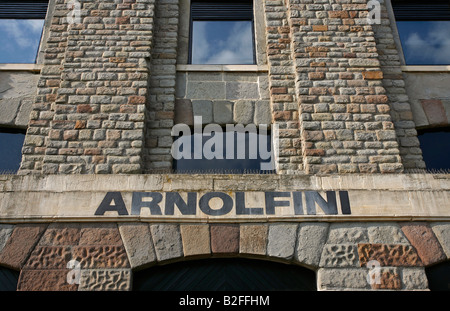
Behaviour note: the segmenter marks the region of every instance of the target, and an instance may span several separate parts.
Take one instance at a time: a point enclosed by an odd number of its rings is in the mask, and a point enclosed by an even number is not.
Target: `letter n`
[[[120,192],[108,192],[99,206],[95,213],[95,215],[104,215],[105,212],[110,211],[114,211],[118,213],[118,215],[128,215],[128,211],[127,210],[122,196]],[[115,205],[112,205],[112,201],[114,201]]]

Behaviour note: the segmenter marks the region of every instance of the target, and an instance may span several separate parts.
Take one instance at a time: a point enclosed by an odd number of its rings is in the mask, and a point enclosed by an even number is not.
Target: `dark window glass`
[[[450,128],[445,130],[434,130],[420,131],[418,136],[420,143],[425,163],[428,170],[450,170]]]
[[[0,19],[0,30],[1,34],[0,39],[0,63],[35,63],[43,29],[44,19]]]
[[[255,64],[253,21],[253,5],[251,0],[217,1],[192,0],[191,5],[191,22],[190,29],[191,33],[190,46],[190,64]]]
[[[16,173],[20,166],[22,154],[22,149],[25,137],[25,134],[22,132],[8,132],[4,131],[0,131],[0,173]]]
[[[175,146],[177,146],[177,140],[180,147],[175,147],[184,155],[179,157],[175,156],[174,167],[176,173],[234,174],[253,173],[273,173],[271,162],[273,156],[271,152],[271,136],[269,132],[264,134],[244,132],[245,133],[229,132],[224,131],[208,134],[192,134],[175,138]],[[190,152],[184,153],[189,143]]]

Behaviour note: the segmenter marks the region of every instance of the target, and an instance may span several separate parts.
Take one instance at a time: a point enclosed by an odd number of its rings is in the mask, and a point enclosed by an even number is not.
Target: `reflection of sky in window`
[[[19,168],[21,160],[22,149],[24,141],[25,135],[20,133],[4,133],[0,132],[0,173],[15,173]]]
[[[426,164],[427,169],[432,170],[450,170],[450,131],[442,131],[438,132],[428,132],[418,135],[423,155],[424,160]]]
[[[234,133],[234,155],[231,159],[227,159],[227,132],[220,132],[210,135],[204,134],[194,134],[188,136],[191,143],[191,154],[190,159],[185,159],[175,160],[174,166],[177,173],[227,173],[231,174],[252,173],[271,173],[268,171],[261,171],[261,163],[269,163],[271,159],[266,154],[271,152],[271,139],[270,132],[266,135],[254,133],[250,135],[247,131],[244,136]],[[194,136],[201,135],[203,143],[202,147],[204,147],[206,142],[216,135],[222,135],[223,149],[223,159],[206,159],[203,152],[203,159],[194,159]],[[256,158],[250,154],[250,147],[256,154]],[[260,146],[260,142],[267,142],[265,146]],[[253,149],[252,146],[256,146],[257,150]],[[245,154],[240,153],[245,151]],[[181,139],[179,137],[174,139]]]
[[[450,64],[450,21],[398,21],[397,25],[402,44],[404,54],[407,65],[446,65]]]
[[[0,63],[35,63],[42,32],[44,20],[30,20],[26,19],[22,20],[14,20],[0,19]]]
[[[193,21],[193,28],[192,57],[192,64],[253,64],[254,60],[252,26],[252,22],[248,21]]]

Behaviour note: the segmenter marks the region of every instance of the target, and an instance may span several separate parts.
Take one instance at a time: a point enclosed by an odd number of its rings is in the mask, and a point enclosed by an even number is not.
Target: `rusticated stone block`
[[[228,254],[235,254],[239,252],[239,239],[240,231],[238,225],[218,224],[214,224],[210,226],[211,236],[211,248],[213,253]]]
[[[425,224],[421,223],[410,223],[408,224],[402,224],[402,230],[408,239],[411,243],[416,249],[424,265],[426,266],[445,260],[446,256],[442,248],[433,232],[431,228]]]
[[[67,276],[70,271],[69,269],[57,270],[29,270],[26,269],[22,270],[19,278],[18,287],[18,291],[76,291],[79,286],[76,284],[69,284],[67,281]]]
[[[183,256],[183,251],[181,239],[181,235],[179,225],[169,224],[155,224],[150,226],[151,234],[152,236],[156,254],[158,261],[162,261],[171,259],[175,258],[179,258]]]
[[[268,238],[267,253],[270,256],[276,257],[284,259],[290,259],[294,254],[297,237],[297,231],[298,225],[294,224],[274,224],[269,226]]]
[[[80,224],[55,223],[56,224],[50,224],[40,240],[38,245],[45,246],[73,245],[78,245],[80,237]]]
[[[0,264],[13,269],[18,270],[24,265],[27,258],[37,243],[42,234],[47,226],[46,224],[27,224],[25,225],[17,225],[14,229],[10,237],[2,251],[0,255]]]
[[[366,226],[357,225],[353,223],[334,223],[330,225],[329,234],[327,242],[329,244],[342,244],[355,243],[368,242],[368,235]]]
[[[244,254],[261,255],[266,255],[266,250],[268,229],[268,225],[262,225],[251,224],[247,225],[240,225],[240,240],[239,245],[240,249],[240,253]]]
[[[440,243],[441,246],[446,254],[448,260],[450,257],[450,223],[435,223],[430,225],[436,237]]]
[[[156,256],[148,224],[138,223],[123,223],[119,225],[119,230],[121,234],[123,241],[124,246],[127,252],[131,267],[134,269],[146,266],[156,262]]]
[[[323,249],[320,262],[320,267],[357,267],[358,259],[357,249],[356,245],[348,244],[327,244]]]
[[[126,252],[124,246],[78,246],[73,248],[73,259],[79,261],[82,269],[110,268],[128,268],[129,264]]]
[[[120,235],[119,231],[116,224],[83,224],[81,231],[79,245],[123,245]]]
[[[397,290],[402,288],[402,284],[400,275],[398,271],[398,269],[392,268],[387,268],[389,269],[383,268],[385,269],[380,269],[379,273],[374,273],[376,274],[371,273],[370,276],[375,276],[370,283],[372,288],[375,289],[384,289]]]
[[[367,270],[359,268],[343,268],[339,269],[331,268],[322,268],[318,270],[317,279],[318,277],[318,289],[323,290],[347,290],[352,289],[356,290],[361,289],[370,289],[370,285],[367,281]]]
[[[361,267],[366,266],[369,261],[374,260],[378,261],[381,266],[421,266],[422,263],[416,251],[413,246],[407,245],[399,245],[377,244],[358,244],[358,251],[360,263]]]
[[[30,256],[24,268],[27,269],[63,269],[67,268],[67,264],[71,259],[71,248],[66,246],[64,247],[58,246],[54,247],[48,246],[37,246],[33,251]]]
[[[402,277],[402,281],[404,289],[409,290],[427,290],[428,288],[428,279],[424,267],[413,267],[411,268],[403,268],[401,273]]]
[[[210,234],[209,225],[181,225],[180,228],[182,238],[182,242],[183,246],[184,256],[192,256],[207,255],[211,253],[210,238]]]
[[[131,269],[95,269],[93,270],[82,270],[81,275],[79,287],[78,291],[127,291],[131,289]]]

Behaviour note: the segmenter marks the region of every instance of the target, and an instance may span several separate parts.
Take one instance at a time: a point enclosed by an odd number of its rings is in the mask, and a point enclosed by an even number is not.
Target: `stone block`
[[[156,256],[151,236],[149,227],[147,224],[139,223],[120,223],[119,226],[119,231],[121,235],[123,242],[125,248],[127,253],[131,268],[136,270],[137,269],[143,268],[156,262]]]
[[[423,263],[426,266],[443,261],[447,258],[440,244],[436,238],[431,228],[427,224],[423,223],[406,223],[401,226],[402,230],[408,239],[415,248]]]
[[[78,245],[80,238],[80,230],[81,224],[59,223],[51,224],[49,226],[41,238],[39,242],[39,246],[51,246],[74,245]]]
[[[229,101],[214,101],[213,104],[213,115],[214,123],[223,125],[224,124],[232,124],[233,122],[233,103]]]
[[[369,240],[367,232],[367,228],[363,225],[352,223],[334,223],[330,225],[329,234],[327,242],[329,244],[340,244],[355,243],[359,243],[368,242]]]
[[[178,225],[172,224],[154,224],[150,226],[151,233],[156,254],[158,261],[163,261],[183,257],[183,249],[180,230]]]
[[[257,101],[255,102],[254,123],[257,125],[263,124],[270,125],[272,122],[272,114],[270,105],[270,101],[262,100],[261,101]]]
[[[234,107],[234,119],[235,123],[245,125],[253,123],[254,117],[254,102],[249,100],[239,100],[235,102]]]
[[[227,82],[226,85],[226,99],[232,100],[247,99],[258,99],[260,98],[258,85],[257,83],[237,82]]]
[[[358,267],[358,257],[357,246],[352,244],[326,244],[323,249],[319,265],[321,267]]]
[[[402,278],[403,288],[406,290],[427,290],[428,288],[428,281],[426,273],[424,268],[422,267],[416,267],[418,268],[410,267],[406,267],[402,269],[402,274],[401,272]]]
[[[57,270],[26,270],[22,270],[19,278],[18,289],[20,291],[75,291],[79,288],[77,284],[69,284],[67,281],[67,275],[70,271],[69,269]]]
[[[358,249],[359,259],[361,267],[366,266],[369,261],[374,260],[378,261],[381,266],[422,266],[422,262],[419,257],[415,249],[410,245],[406,245],[398,244],[400,245],[378,244],[358,244]]]
[[[372,223],[367,226],[369,241],[371,243],[397,244],[409,244],[409,242],[406,238],[401,230],[400,226],[396,224],[386,223]]]
[[[225,92],[225,82],[207,82],[197,81],[193,82],[188,80],[187,87],[186,98],[194,100],[194,99],[205,100],[215,100],[226,99]]]
[[[359,268],[345,268],[341,269],[329,268],[322,268],[318,270],[317,276],[318,280],[317,282],[319,290],[345,290],[354,289],[352,290],[370,289],[370,285],[367,281],[367,270]]]
[[[4,266],[12,269],[19,270],[25,263],[29,255],[32,251],[35,246],[38,242],[41,236],[45,230],[47,226],[46,224],[27,224],[25,225],[17,225],[14,229],[10,237],[6,243],[0,255],[0,264]]]
[[[190,256],[202,256],[211,254],[210,235],[209,225],[180,225],[180,230],[182,238],[183,249],[185,257]]]
[[[97,246],[108,245],[114,245],[119,246],[123,245],[119,231],[116,224],[108,223],[104,223],[102,224],[83,224],[81,229],[79,245],[85,246],[89,246],[93,245]]]
[[[267,255],[270,256],[288,260],[292,258],[294,254],[295,250],[295,246],[297,238],[297,231],[298,225],[294,224],[270,224],[268,234]]]
[[[122,246],[76,246],[72,248],[73,259],[79,261],[82,269],[115,268],[129,268],[129,264],[127,254],[125,248]]]
[[[214,254],[231,255],[239,253],[239,239],[240,231],[238,225],[230,224],[232,225],[224,224],[212,224],[210,228],[211,234],[211,249]]]
[[[437,222],[439,223],[434,223],[430,224],[430,226],[439,242],[448,259],[450,258],[450,224],[448,223],[443,223]]]
[[[319,265],[320,261],[320,257],[327,238],[329,225],[326,223],[301,223],[299,229],[297,245],[295,259],[304,264],[315,267]]]
[[[0,123],[3,124],[13,124],[20,106],[20,99],[16,98],[6,99],[4,98],[0,100]]]
[[[78,290],[81,291],[127,291],[131,290],[131,284],[132,274],[130,269],[95,269],[91,270],[81,270],[80,284]]]
[[[192,100],[192,106],[194,118],[196,116],[201,116],[202,118],[202,124],[209,124],[213,122],[213,108],[212,101],[206,100]]]
[[[194,121],[193,117],[194,115],[193,110],[193,106],[191,101],[187,99],[177,99],[175,102],[174,124],[185,124],[190,126],[194,126]]]
[[[444,125],[448,124],[448,122],[445,110],[442,101],[439,99],[422,99],[424,100],[420,100],[421,105],[425,113],[427,118],[430,125]]]
[[[70,246],[37,246],[31,254],[24,267],[24,269],[63,269],[67,268],[67,264],[71,259],[71,250]]]
[[[11,235],[14,228],[14,225],[0,224],[0,254],[3,249]]]
[[[240,253],[243,254],[259,255],[263,256],[266,255],[267,247],[267,243],[268,225],[247,224],[249,225],[240,225],[240,244],[239,242],[240,249]]]

